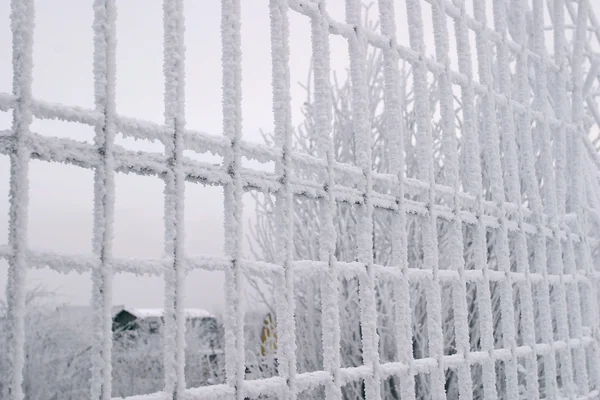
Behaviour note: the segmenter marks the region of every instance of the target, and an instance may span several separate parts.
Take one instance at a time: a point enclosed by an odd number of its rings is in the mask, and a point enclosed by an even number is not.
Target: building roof
[[[138,308],[133,309],[123,309],[136,317],[140,319],[153,318],[158,318],[162,317],[164,313],[164,309],[160,308],[150,308],[146,309]],[[184,309],[185,316],[186,314],[186,319],[209,318],[214,316],[207,311],[202,309],[194,308],[188,308]]]

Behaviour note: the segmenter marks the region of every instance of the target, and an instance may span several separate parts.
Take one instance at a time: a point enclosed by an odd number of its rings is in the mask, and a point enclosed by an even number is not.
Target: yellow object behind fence
[[[265,317],[263,322],[263,326],[261,336],[261,355],[264,356],[271,355],[275,355],[277,350],[277,338],[276,325],[270,312]]]

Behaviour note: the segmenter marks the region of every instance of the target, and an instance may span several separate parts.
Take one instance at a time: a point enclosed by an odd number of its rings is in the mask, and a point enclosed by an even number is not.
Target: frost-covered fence
[[[12,94],[0,93],[0,110],[13,110],[13,128],[0,136],[0,150],[11,158],[9,245],[0,250],[9,263],[8,305],[10,377],[8,399],[23,400],[25,276],[29,267],[47,266],[61,272],[92,270],[95,323],[91,391],[91,399],[111,399],[111,279],[116,272],[165,275],[164,391],[137,399],[293,398],[321,386],[328,399],[342,399],[341,386],[361,379],[367,400],[380,399],[381,381],[393,375],[400,380],[400,399],[415,398],[415,374],[427,374],[434,399],[445,398],[444,375],[449,368],[457,372],[460,399],[473,398],[472,367],[480,368],[484,399],[496,399],[498,385],[504,385],[506,398],[600,398],[600,368],[597,253],[600,222],[600,159],[587,135],[599,126],[600,114],[594,96],[598,86],[600,27],[586,0],[515,0],[473,1],[473,16],[466,12],[465,0],[405,0],[408,21],[397,21],[392,0],[379,0],[380,33],[362,26],[360,0],[346,0],[346,21],[335,21],[328,15],[325,1],[270,0],[275,146],[250,144],[242,139],[240,0],[222,0],[223,136],[212,136],[186,130],[184,110],[184,25],[182,0],[164,0],[165,125],[157,125],[115,114],[116,0],[94,1],[94,69],[96,109],[92,110],[37,101],[31,92],[34,0],[12,0],[14,89]],[[28,163],[31,158],[70,164],[95,170],[94,257],[39,252],[27,246]],[[187,271],[199,268],[226,272],[226,384],[196,388],[185,388],[183,284]],[[111,255],[115,175],[117,171],[156,176],[165,181],[165,257],[157,260],[121,259]],[[243,274],[273,274],[277,287],[278,374],[273,378],[245,381]],[[311,20],[314,80],[317,157],[293,151],[289,69],[288,12],[298,12]],[[183,247],[184,182],[224,186],[226,258],[188,257]],[[323,371],[296,373],[294,305],[294,276],[300,274],[319,274],[322,283]],[[333,152],[329,44],[331,34],[345,37],[349,47],[355,164],[338,163]],[[277,197],[278,263],[253,262],[242,255],[242,195],[245,190],[259,190]],[[385,66],[385,122],[390,172],[373,172],[365,63],[367,45],[383,50]],[[339,276],[358,277],[363,366],[346,368],[340,366]],[[316,199],[320,210],[320,261],[296,260],[293,256],[294,195]],[[406,177],[404,163],[404,125],[398,93],[400,58],[413,66],[419,176]],[[379,362],[375,280],[394,282],[395,337],[398,345],[397,361]],[[359,209],[356,262],[336,261],[334,215],[338,202],[348,202]],[[84,123],[96,127],[95,144],[41,136],[29,130],[33,117]],[[409,283],[422,282],[427,305],[428,357],[413,358]],[[373,263],[373,216],[376,208],[393,212],[391,265]],[[434,175],[430,93],[426,87],[431,76],[438,81],[439,114],[443,139],[443,178]],[[443,348],[441,284],[451,284],[457,352],[446,355]],[[415,268],[407,262],[406,216],[420,218],[423,268]],[[117,134],[163,142],[165,154],[131,152],[112,143]],[[469,342],[467,285],[476,285],[481,341],[475,351]],[[423,4],[430,5],[434,33],[435,59],[425,53]],[[453,232],[449,257],[440,259],[438,247],[438,221],[445,220]],[[501,292],[500,343],[494,341],[491,283]],[[223,165],[205,164],[183,156],[183,150],[222,155]],[[276,163],[275,174],[242,167],[242,158]],[[465,268],[463,230],[470,229],[475,269]],[[487,234],[494,231],[497,269],[488,266]],[[461,126],[454,122],[454,96],[461,98]],[[397,23],[409,24],[409,38],[395,37]],[[489,190],[484,197],[483,170],[489,177]],[[498,382],[497,365],[503,365],[503,382]],[[455,40],[456,53],[451,51],[450,40]]]

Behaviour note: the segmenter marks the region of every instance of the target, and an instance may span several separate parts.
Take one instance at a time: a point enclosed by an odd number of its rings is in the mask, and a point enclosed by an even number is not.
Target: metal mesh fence
[[[445,371],[457,371],[460,399],[473,398],[471,367],[480,366],[484,399],[497,399],[496,362],[504,363],[506,398],[596,398],[600,396],[598,281],[592,250],[597,243],[600,158],[587,135],[599,123],[600,113],[590,89],[598,79],[598,59],[591,41],[598,40],[600,28],[586,0],[498,0],[473,2],[473,15],[467,14],[464,0],[405,0],[409,38],[397,38],[394,1],[378,0],[380,33],[363,27],[360,0],[347,0],[345,22],[330,18],[325,0],[270,0],[273,109],[276,145],[254,145],[242,139],[240,0],[221,0],[223,136],[212,136],[185,129],[184,20],[183,0],[164,0],[165,123],[161,125],[117,115],[115,107],[116,0],[94,1],[94,50],[95,110],[36,101],[32,89],[33,0],[12,0],[13,74],[13,94],[0,93],[0,110],[13,112],[13,128],[0,134],[0,151],[11,158],[9,243],[0,252],[9,262],[8,306],[11,400],[23,400],[25,276],[29,267],[47,266],[60,272],[93,271],[94,332],[91,393],[93,399],[111,399],[111,282],[114,273],[163,274],[165,282],[164,391],[138,399],[295,398],[302,392],[323,386],[327,399],[341,399],[344,383],[363,379],[366,400],[380,399],[381,381],[393,375],[399,379],[401,399],[415,398],[415,373],[429,374],[433,399],[445,398]],[[30,158],[94,169],[94,257],[56,254],[29,249],[27,242],[28,194],[28,163]],[[222,270],[226,277],[225,348],[226,384],[185,388],[185,317],[183,313],[184,279],[191,269]],[[151,260],[117,258],[112,255],[115,172],[153,175],[165,181],[165,257]],[[277,287],[278,375],[267,379],[245,380],[243,274],[273,274]],[[288,13],[299,12],[311,21],[317,153],[316,157],[292,150]],[[183,244],[184,182],[219,185],[224,188],[226,258],[186,256]],[[297,373],[294,310],[294,275],[308,271],[322,277],[323,371]],[[338,163],[333,150],[329,43],[332,34],[347,40],[350,63],[355,164]],[[243,257],[242,194],[250,189],[276,196],[277,263],[256,262]],[[385,133],[389,146],[389,173],[373,172],[365,70],[368,45],[383,51],[385,85]],[[342,272],[359,278],[363,366],[341,368],[338,280]],[[294,196],[315,198],[320,210],[320,261],[293,259]],[[399,94],[399,59],[410,63],[413,73],[418,155],[418,177],[405,177],[403,131]],[[399,360],[382,363],[379,357],[375,279],[393,282]],[[354,204],[358,209],[357,261],[343,262],[336,260],[334,216],[338,202]],[[413,357],[410,320],[409,283],[421,282],[427,306],[428,358]],[[43,136],[29,130],[33,117],[87,124],[96,128],[94,145]],[[373,258],[373,213],[377,208],[391,211],[392,266],[377,265]],[[426,89],[430,76],[436,78],[443,143],[443,179],[434,175],[431,112],[432,93]],[[443,348],[441,287],[451,284],[457,352],[447,356]],[[422,235],[423,268],[413,268],[407,261],[406,215],[419,218]],[[466,285],[476,285],[481,337],[480,349],[470,349]],[[165,154],[130,151],[113,144],[117,134],[164,143]],[[426,56],[422,5],[431,7],[436,57]],[[495,345],[490,285],[500,292],[502,342]],[[438,221],[446,221],[452,233],[449,259],[440,260],[438,248]],[[221,165],[205,164],[183,156],[183,150],[210,151],[224,157]],[[465,269],[463,227],[471,229],[475,269]],[[276,163],[274,174],[242,167],[242,158]],[[494,231],[498,269],[488,268],[486,234]],[[454,95],[461,99],[462,126],[455,126]],[[299,167],[316,172],[311,180],[296,173]],[[540,393],[538,379],[540,364],[543,370],[544,392]],[[525,374],[526,392],[520,393],[519,376]],[[489,178],[489,190],[483,191],[483,169]],[[517,342],[514,321],[521,327],[522,339]],[[451,68],[451,57],[458,61],[458,69]],[[517,316],[513,301],[522,304]]]

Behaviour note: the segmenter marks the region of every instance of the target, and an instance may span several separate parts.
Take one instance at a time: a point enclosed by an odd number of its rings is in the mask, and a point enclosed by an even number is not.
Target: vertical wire
[[[337,234],[334,222],[337,207],[336,200],[333,190],[335,183],[334,163],[335,159],[332,134],[332,103],[329,77],[330,71],[329,26],[326,15],[326,0],[321,0],[318,4],[318,13],[311,18],[312,57],[315,101],[315,124],[317,135],[317,150],[319,157],[324,158],[327,164],[324,180],[324,189],[325,195],[319,200],[320,214],[320,234],[319,259],[328,263],[324,275],[321,298],[322,317],[323,364],[324,370],[331,374],[331,380],[325,385],[326,400],[342,400],[340,376],[341,353],[340,344],[339,281],[335,255]]]
[[[13,119],[12,130],[14,146],[10,154],[9,225],[8,243],[10,250],[9,264],[7,280],[7,318],[9,325],[7,339],[9,355],[9,372],[8,397],[12,400],[22,400],[24,396],[22,384],[25,359],[25,284],[27,264],[27,237],[29,181],[28,177],[30,153],[27,143],[30,133],[32,118],[31,106],[32,100],[32,89],[34,10],[34,0],[12,0],[10,14],[12,34],[13,94],[17,99],[13,111]]]
[[[527,396],[531,398],[539,398],[537,371],[533,309],[532,289],[527,247],[527,238],[524,225],[524,207],[522,203],[520,175],[520,160],[516,139],[517,128],[522,129],[521,119],[515,125],[514,111],[510,102],[502,105],[501,114],[503,133],[503,139],[505,143],[505,160],[506,166],[505,173],[507,185],[507,199],[517,206],[516,215],[518,229],[515,234],[515,254],[517,271],[525,275],[525,280],[519,282],[519,288],[518,295],[521,314],[520,319],[523,325],[523,344],[529,348],[529,352],[525,355],[526,381]],[[496,30],[504,36],[503,45],[498,47],[499,79],[500,92],[508,98],[513,97],[509,64],[509,54],[506,39],[508,32],[507,18],[505,5],[501,2],[494,1],[494,18]],[[527,55],[525,45],[521,43],[521,47],[517,55],[517,87],[522,90],[523,80],[527,79],[526,72]],[[518,21],[522,20],[524,12],[522,7],[517,7],[513,16]],[[517,93],[518,99],[524,96]]]
[[[224,205],[225,251],[231,259],[231,264],[226,270],[225,284],[226,304],[225,332],[226,376],[227,383],[234,388],[236,400],[244,400],[243,386],[245,370],[244,324],[243,285],[243,274],[241,262],[243,229],[242,220],[243,213],[241,169],[241,150],[240,145],[242,133],[241,90],[242,69],[241,64],[241,38],[240,27],[241,21],[240,0],[222,0],[221,34],[222,42],[222,88],[223,124],[224,136],[229,142],[228,149],[222,161],[230,179],[224,188]]]
[[[443,2],[439,1],[432,4],[432,11],[434,34],[434,41],[437,61],[445,65],[445,70],[439,74],[440,108],[442,133],[443,137],[444,169],[446,184],[453,189],[452,206],[454,219],[450,222],[449,234],[450,262],[451,268],[457,271],[460,278],[452,284],[452,300],[454,307],[454,322],[457,352],[463,357],[463,362],[458,366],[459,392],[460,399],[473,399],[472,380],[469,361],[469,354],[470,350],[467,293],[465,270],[464,251],[460,200],[458,196],[460,189],[460,173],[453,102],[453,91],[452,84],[449,74],[450,69],[449,48],[449,35]]]
[[[544,23],[544,6],[543,1],[533,0],[533,51],[539,55],[540,60],[535,67],[537,92],[535,106],[537,111],[541,111],[543,118],[537,122],[541,145],[540,154],[542,169],[544,208],[549,217],[548,225],[552,232],[551,243],[548,247],[548,261],[542,265],[543,286],[542,291],[542,300],[544,304],[542,312],[542,338],[550,346],[551,354],[549,358],[550,363],[545,369],[548,379],[553,381],[560,375],[564,393],[571,397],[574,397],[571,351],[569,347],[560,351],[560,374],[557,375],[556,357],[553,345],[554,341],[552,315],[552,307],[556,312],[556,323],[558,339],[568,342],[569,337],[566,292],[564,280],[562,276],[564,268],[562,257],[562,241],[559,235],[559,224],[558,193],[555,175],[555,161],[552,153],[551,142],[552,138],[548,118],[550,112],[546,100],[549,95],[547,79],[548,57],[545,44]],[[552,294],[548,278],[548,271],[560,277],[559,284],[554,287]],[[559,393],[546,392],[549,397],[557,396]]]
[[[283,266],[283,276],[279,275],[274,279],[279,282],[276,286],[282,298],[278,301],[277,322],[278,358],[279,376],[285,379],[286,383],[285,399],[296,399],[294,385],[296,370],[296,345],[294,312],[295,308],[294,289],[294,279],[292,267],[294,245],[293,241],[294,219],[293,193],[291,187],[291,176],[293,172],[292,155],[292,133],[289,52],[289,36],[288,7],[287,0],[270,0],[271,36],[272,76],[274,131],[277,143],[281,146],[281,157],[277,162],[276,171],[280,176],[281,187],[277,194],[276,202],[277,236],[279,241],[277,251],[277,263]]]
[[[372,370],[371,374],[365,379],[365,388],[366,398],[370,400],[378,400],[381,396],[379,362],[377,323],[376,295],[374,287],[373,254],[373,213],[374,209],[372,199],[372,147],[371,131],[368,116],[368,91],[366,77],[366,42],[361,21],[361,12],[362,2],[355,0],[346,0],[346,22],[354,27],[354,34],[348,38],[348,44],[350,60],[350,73],[352,85],[352,93],[351,98],[356,164],[361,169],[364,181],[363,198],[358,215],[357,238],[357,261],[365,264],[366,272],[359,274],[359,295],[363,358],[363,364]]]
[[[165,226],[165,252],[171,261],[165,268],[164,356],[165,392],[175,400],[181,396],[185,386],[185,337],[186,319],[184,307],[184,281],[185,277],[184,250],[184,202],[185,180],[183,168],[183,159],[185,116],[185,64],[183,0],[165,0],[163,5],[164,19],[164,59],[163,70],[165,78],[164,111],[165,125],[171,136],[165,142],[165,154],[167,158],[167,169],[164,177],[165,185],[165,208],[164,212]]]
[[[393,212],[391,228],[392,242],[391,265],[399,269],[401,273],[398,283],[394,288],[394,300],[395,320],[394,333],[396,338],[397,354],[398,360],[406,365],[407,369],[405,374],[400,377],[401,399],[415,399],[414,363],[412,347],[412,335],[410,297],[410,284],[408,272],[405,196],[404,192],[405,172],[404,143],[406,131],[402,119],[402,104],[400,96],[400,75],[398,67],[398,54],[396,50],[396,31],[394,3],[390,0],[379,0],[379,14],[382,34],[390,39],[390,46],[383,50],[385,94],[384,92],[385,131],[390,147],[390,173],[396,177],[396,183],[393,189],[397,207]]]
[[[497,130],[496,103],[495,98],[492,94],[493,86],[493,80],[491,66],[491,53],[489,47],[489,39],[486,33],[487,23],[485,2],[473,1],[475,19],[483,25],[483,29],[477,32],[476,37],[477,56],[479,69],[480,83],[488,89],[483,99],[483,126],[485,155],[487,155],[487,162],[492,201],[496,201],[500,226],[496,238],[498,269],[505,273],[505,279],[499,284],[500,292],[503,345],[512,351],[509,363],[505,363],[506,379],[507,396],[518,396],[518,375],[514,320],[513,294],[510,270],[510,254],[506,212],[505,204],[504,181],[500,151],[499,135]],[[498,63],[507,62],[505,58],[499,57]],[[492,342],[487,349],[491,358]],[[499,68],[506,68],[505,64]]]
[[[430,100],[428,92],[427,67],[423,59],[425,48],[422,15],[420,0],[407,0],[406,5],[409,23],[409,40],[411,49],[418,53],[419,57],[413,64],[414,105],[416,114],[419,175],[419,179],[429,184],[425,200],[428,213],[422,226],[423,248],[423,265],[432,271],[432,279],[426,282],[426,300],[429,355],[437,360],[437,366],[430,372],[433,398],[442,399],[446,398],[445,387],[445,368],[443,362],[443,333],[441,321],[442,314],[441,305],[441,292],[439,282],[439,269],[437,229],[437,216],[434,208],[435,202],[435,183],[433,163],[433,146],[432,131],[429,108]]]
[[[7,340],[9,355],[9,372],[8,397],[12,400],[20,400],[24,399],[23,386],[23,369],[25,365],[25,279],[27,272],[27,228],[29,197],[29,161],[31,153],[27,143],[32,119],[31,106],[32,99],[31,84],[33,77],[33,50],[34,4],[33,0],[14,0],[10,2],[11,10],[10,15],[12,35],[13,94],[16,98],[13,114],[12,130],[14,146],[10,156],[10,175],[8,245],[11,253],[8,262],[8,275],[6,291],[8,330]]]
[[[567,184],[566,180],[567,168],[567,134],[566,123],[570,121],[571,116],[565,109],[568,103],[567,94],[567,61],[565,49],[565,5],[564,0],[554,0],[553,11],[554,51],[555,62],[559,67],[559,71],[556,76],[555,89],[555,111],[557,118],[563,122],[556,130],[554,139],[556,179],[557,205],[559,222],[561,230],[565,231],[567,235],[564,247],[564,273],[575,276],[577,268],[575,260],[573,239],[568,225],[565,220],[567,200]],[[570,338],[576,338],[581,341],[583,337],[581,309],[581,303],[577,280],[568,283],[567,294],[567,302],[570,331]],[[587,393],[589,389],[589,383],[586,362],[585,348],[582,344],[574,349],[573,366],[575,380],[580,393]]]
[[[92,351],[92,374],[91,393],[92,399],[100,399],[107,400],[111,398],[112,365],[111,361],[112,341],[112,316],[111,312],[112,296],[112,252],[114,217],[114,165],[113,147],[116,131],[115,121],[116,111],[115,99],[116,81],[116,5],[114,0],[96,0],[94,4],[94,60],[95,104],[96,110],[103,115],[102,123],[95,126],[95,145],[97,146],[101,161],[94,171],[94,226],[93,249],[100,261],[96,269],[92,270],[92,304],[94,316],[94,347]]]

